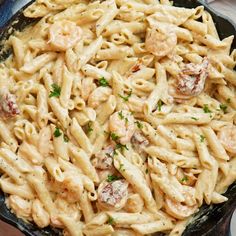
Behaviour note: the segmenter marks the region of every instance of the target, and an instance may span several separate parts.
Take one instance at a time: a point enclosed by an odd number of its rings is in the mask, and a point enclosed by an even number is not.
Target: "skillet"
[[[195,216],[193,221],[187,227],[182,236],[229,236],[229,226],[232,215],[236,207],[236,182],[230,186],[228,190],[224,195],[230,199],[222,204],[207,206],[209,205],[203,205]],[[0,219],[12,225],[20,230],[27,236],[59,236],[63,234],[60,230],[48,227],[44,229],[40,229],[33,224],[25,222],[17,217],[8,210],[4,202],[6,198],[0,189]],[[204,5],[206,10],[210,12],[216,25],[219,34],[222,39],[231,35],[235,36],[232,47],[236,49],[236,26],[233,21],[215,11],[201,0],[174,0],[174,5],[180,7],[192,8],[200,5]],[[15,30],[21,31],[27,26],[38,21],[38,19],[30,19],[23,16],[22,10],[35,1],[32,1],[24,7],[13,16],[4,26],[0,27],[0,62],[7,58],[11,53],[11,49],[3,50],[4,44],[4,39],[7,39],[12,33]],[[166,234],[157,233],[152,236],[163,236]]]

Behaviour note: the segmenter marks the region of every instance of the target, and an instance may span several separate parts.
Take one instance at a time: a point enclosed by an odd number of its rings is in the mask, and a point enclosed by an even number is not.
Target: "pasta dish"
[[[64,235],[79,236],[135,236],[148,235],[158,232],[171,236],[180,236],[193,216],[203,203],[209,204],[219,204],[228,200],[223,194],[236,178],[236,70],[236,49],[231,49],[233,35],[221,40],[211,16],[202,6],[190,9],[173,6],[172,0],[113,0],[97,1],[75,0],[38,0],[23,11],[27,18],[41,18],[37,23],[11,35],[7,42],[12,48],[12,55],[0,64],[0,188],[6,195],[6,204],[17,217],[36,224],[40,229],[49,226],[62,229]]]

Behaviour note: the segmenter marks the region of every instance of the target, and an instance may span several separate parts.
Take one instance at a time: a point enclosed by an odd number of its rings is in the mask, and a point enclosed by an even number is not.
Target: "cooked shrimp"
[[[148,29],[146,35],[145,46],[147,51],[158,57],[163,57],[171,53],[174,49],[177,44],[177,38],[176,33],[167,29],[164,31],[165,30],[160,30],[156,28],[150,28],[152,29]]]
[[[37,199],[35,199],[32,204],[32,217],[37,226],[41,228],[47,227],[50,223],[50,217],[48,213],[43,207],[42,203]]]
[[[149,142],[140,132],[136,131],[132,137],[131,140],[132,145],[133,145],[135,150],[140,154],[142,154],[144,150],[145,147],[149,145]]]
[[[16,97],[12,94],[7,91],[8,90],[2,89],[0,92],[0,116],[3,118],[10,118],[15,116],[19,114],[20,112],[18,106],[16,102]]]
[[[134,213],[141,212],[142,212],[144,206],[144,202],[142,198],[141,198],[139,194],[132,194],[128,197],[127,202],[125,206],[125,210],[128,212]]]
[[[89,95],[88,100],[88,106],[94,108],[94,109],[98,107],[101,103],[106,101],[112,93],[112,89],[108,87],[99,87],[97,88]]]
[[[63,21],[54,22],[49,29],[49,43],[57,50],[61,51],[65,51],[69,48],[73,47],[82,37],[82,29],[73,22],[66,20],[61,20]]]
[[[168,197],[166,197],[165,200],[165,208],[167,213],[172,216],[176,218],[181,220],[186,218],[190,216],[195,213],[198,207],[197,205],[189,206],[183,204],[178,202],[176,202],[172,200]]]
[[[101,183],[98,188],[98,201],[101,207],[110,210],[119,210],[125,206],[128,196],[128,182],[127,182],[124,180],[117,180],[109,183],[107,182],[106,181]]]
[[[224,147],[227,151],[231,153],[236,154],[236,126],[232,125],[233,126],[229,125],[220,129],[220,131],[218,133],[218,137]]]
[[[51,191],[55,192],[59,196],[60,196],[64,199],[66,199],[68,203],[73,203],[79,200],[84,189],[84,187],[81,176],[76,172],[73,170],[68,170],[63,172],[64,176],[64,179],[63,184],[60,183],[54,179],[50,179],[49,183],[48,181],[48,187],[49,185]]]
[[[208,75],[208,68],[209,62],[207,58],[205,57],[202,63],[197,65],[192,63],[186,64],[179,76],[179,82],[177,86],[177,90],[182,94],[185,95],[196,96],[200,94],[203,91],[205,84],[206,79]]]
[[[197,204],[195,197],[195,188],[188,186],[182,186],[183,188],[183,194],[185,198],[185,204],[188,206],[193,206]]]
[[[102,150],[96,154],[95,155],[96,158],[95,167],[102,170],[107,170],[112,168],[113,166],[113,157],[112,159],[114,152],[114,147],[111,145],[109,145]]]
[[[32,202],[24,199],[16,195],[10,195],[8,199],[8,204],[11,209],[13,209],[15,214],[20,218],[29,219],[31,216]]]
[[[127,144],[131,139],[135,131],[135,128],[134,119],[130,112],[126,110],[122,110],[117,112],[116,112],[111,116],[109,120],[109,124],[110,132],[115,134],[118,138],[117,142],[118,141],[122,144]]]
[[[70,203],[62,198],[58,196],[54,202],[56,208],[58,212],[62,212],[60,213],[67,216],[70,218],[71,218],[76,221],[81,217],[80,211],[78,203]],[[63,227],[63,225],[61,221],[59,219],[58,215],[51,215],[51,223],[54,227],[61,228]]]
[[[79,206],[78,203],[75,203],[71,204],[67,202],[67,201],[60,197],[57,197],[54,203],[56,208],[61,212],[69,217],[74,218],[72,219],[77,220],[79,219],[81,215],[79,210]]]

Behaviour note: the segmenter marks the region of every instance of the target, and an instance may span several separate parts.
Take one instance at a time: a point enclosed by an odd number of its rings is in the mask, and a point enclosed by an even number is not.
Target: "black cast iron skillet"
[[[196,214],[194,222],[189,224],[182,236],[229,236],[229,223],[235,208],[236,208],[236,183],[235,183],[229,187],[229,188],[225,195],[230,199],[222,204],[209,206],[205,205],[201,207],[200,211]],[[5,198],[3,193],[0,190],[0,219],[14,226],[23,232],[27,236],[56,236],[61,235],[61,230],[50,228],[40,229],[33,224],[25,222],[18,218],[8,210],[4,203]],[[216,25],[219,34],[222,39],[231,35],[235,36],[232,48],[236,48],[236,27],[234,23],[226,17],[216,12],[201,0],[174,0],[175,6],[191,8],[196,7],[200,5],[204,5],[206,9],[210,12]],[[12,32],[11,27],[14,30],[22,30],[27,26],[36,22],[38,20],[30,19],[24,17],[21,10],[13,16],[9,22],[4,27],[0,28],[0,41],[9,37]],[[4,43],[0,43],[0,61],[6,59],[11,52],[11,49],[4,52],[2,50]],[[165,235],[157,233],[156,236]]]

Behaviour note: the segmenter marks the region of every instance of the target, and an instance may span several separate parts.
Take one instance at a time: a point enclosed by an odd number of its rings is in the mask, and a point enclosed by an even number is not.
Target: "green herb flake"
[[[212,112],[209,108],[207,104],[204,104],[203,109],[204,113],[211,113]]]
[[[114,218],[113,218],[109,216],[107,223],[110,225],[114,225],[115,223],[115,222]]]
[[[99,86],[105,87],[109,86],[109,84],[107,80],[103,77],[100,79],[99,80]]]
[[[87,128],[88,133],[91,133],[93,130],[92,126],[92,122],[89,122],[88,125],[88,130]]]
[[[163,103],[160,99],[157,104],[157,109],[160,113],[161,111],[161,110]]]
[[[225,101],[228,103],[232,102],[231,101],[231,99],[229,98]]]
[[[49,96],[50,98],[53,97],[59,97],[61,92],[61,88],[56,84],[52,84],[51,86],[53,90],[51,91]]]
[[[132,88],[127,95],[128,96],[123,96],[119,94],[119,98],[120,96],[126,103],[128,101],[132,94]]]
[[[62,135],[62,134],[59,128],[57,127],[56,126],[54,133],[54,137],[58,137]]]
[[[119,113],[118,111],[119,118],[122,120],[125,118],[121,110]]]
[[[147,170],[146,168],[145,173],[148,174],[148,169]]]
[[[114,133],[110,133],[110,136],[113,141],[117,141],[119,138],[119,136]]]
[[[112,182],[116,180],[119,180],[121,178],[115,175],[108,175],[107,180],[107,182]]]
[[[143,124],[141,122],[137,121],[135,121],[136,124],[139,129],[142,129],[143,128]]]
[[[122,152],[124,149],[129,150],[127,146],[119,143],[117,144],[116,145],[115,149],[118,150],[116,149],[121,149]]]
[[[188,177],[186,176],[182,178],[181,181],[182,182],[187,182],[188,181]]]
[[[200,142],[204,142],[205,138],[205,136],[204,135],[200,135]]]
[[[220,104],[220,108],[225,114],[226,112],[228,107],[226,107],[228,106],[224,104]]]
[[[125,171],[124,166],[124,164],[120,164],[119,171]]]
[[[68,136],[64,134],[63,136],[64,142],[67,142],[65,143],[69,142],[69,140]]]
[[[199,119],[195,117],[192,117],[190,118],[196,121]]]

